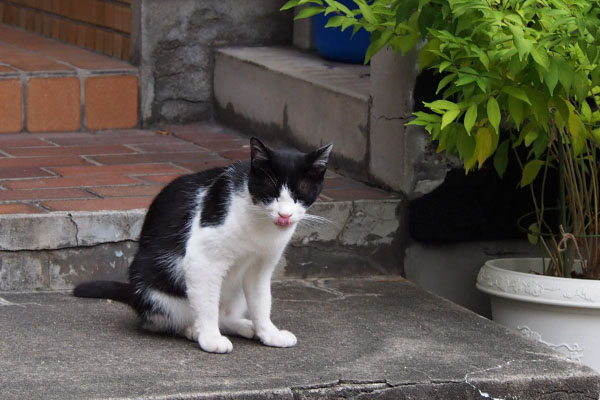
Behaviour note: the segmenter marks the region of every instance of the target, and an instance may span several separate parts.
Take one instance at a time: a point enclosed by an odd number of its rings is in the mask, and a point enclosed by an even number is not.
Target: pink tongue
[[[287,226],[291,224],[290,219],[290,217],[287,217],[279,216],[276,223],[279,226]]]

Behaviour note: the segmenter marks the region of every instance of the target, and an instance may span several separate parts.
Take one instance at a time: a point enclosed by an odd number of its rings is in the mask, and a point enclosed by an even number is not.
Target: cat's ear
[[[251,162],[253,166],[257,166],[266,162],[270,161],[271,157],[271,150],[267,147],[256,137],[252,137],[250,140],[251,154]]]
[[[310,158],[312,162],[311,169],[319,174],[323,174],[327,168],[329,156],[333,147],[332,143],[329,144],[318,149],[310,153]]]

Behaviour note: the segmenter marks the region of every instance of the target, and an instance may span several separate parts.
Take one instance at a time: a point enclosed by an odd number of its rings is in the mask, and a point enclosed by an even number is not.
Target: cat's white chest
[[[259,211],[252,204],[247,194],[233,197],[225,220],[222,225],[212,227],[201,227],[198,219],[194,221],[187,249],[197,252],[201,252],[211,258],[222,260],[228,264],[237,264],[243,261],[257,258],[266,259],[280,256],[291,238],[295,230],[295,225],[284,228],[276,226],[272,218],[268,214]]]

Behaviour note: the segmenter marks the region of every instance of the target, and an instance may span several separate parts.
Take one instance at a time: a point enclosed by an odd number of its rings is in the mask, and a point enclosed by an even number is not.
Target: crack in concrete
[[[381,120],[392,121],[396,121],[396,120],[400,121],[404,121],[410,118],[408,118],[400,116],[398,117],[390,117],[386,115],[380,115],[376,117],[377,122],[378,121]]]
[[[74,236],[75,242],[75,247],[79,247],[80,246],[79,241],[79,227],[73,216],[71,212],[68,212],[67,214],[71,223],[72,223],[75,229],[75,238]]]
[[[277,298],[278,301],[287,302],[294,302],[298,303],[307,302],[320,302],[324,301],[326,302],[341,301],[353,297],[379,297],[384,296],[380,293],[345,293],[342,291],[328,286],[327,283],[330,279],[325,278],[321,279],[306,280],[304,279],[294,281],[307,288],[314,289],[324,292],[333,296],[334,297],[323,300],[317,299],[305,299],[301,300],[291,299],[281,299]]]
[[[45,307],[56,308],[52,305],[48,304],[42,304],[33,302],[21,303],[15,303],[8,300],[2,297],[0,297],[0,307],[16,306],[17,307],[26,308],[27,305],[33,305],[41,307]]]
[[[341,379],[334,382],[319,384],[295,387],[290,388],[295,399],[314,398],[319,398],[328,397],[333,394],[338,398],[349,398],[366,394],[370,394],[384,391],[395,387],[384,380],[347,380]]]
[[[490,371],[499,370],[509,366],[513,363],[513,359],[502,364],[492,367],[484,369],[466,373],[463,379],[464,382],[478,392],[482,399],[483,398],[494,400],[505,400],[504,398],[500,398],[494,397],[488,393],[481,390],[474,384],[469,381],[469,376],[473,374],[482,373],[486,373]]]
[[[352,219],[355,213],[356,208],[356,204],[353,200],[351,203],[351,207],[343,224],[339,232],[336,236],[335,240],[339,242],[341,242],[341,238],[345,232],[348,225]]]

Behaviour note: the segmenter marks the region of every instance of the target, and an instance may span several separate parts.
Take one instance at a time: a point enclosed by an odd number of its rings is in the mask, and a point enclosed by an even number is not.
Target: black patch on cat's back
[[[217,177],[212,181],[203,198],[202,203],[202,211],[200,217],[200,226],[207,227],[217,226],[223,224],[228,213],[231,201],[231,193],[240,190],[244,187],[249,168],[249,163],[239,163],[233,165],[226,169]]]

